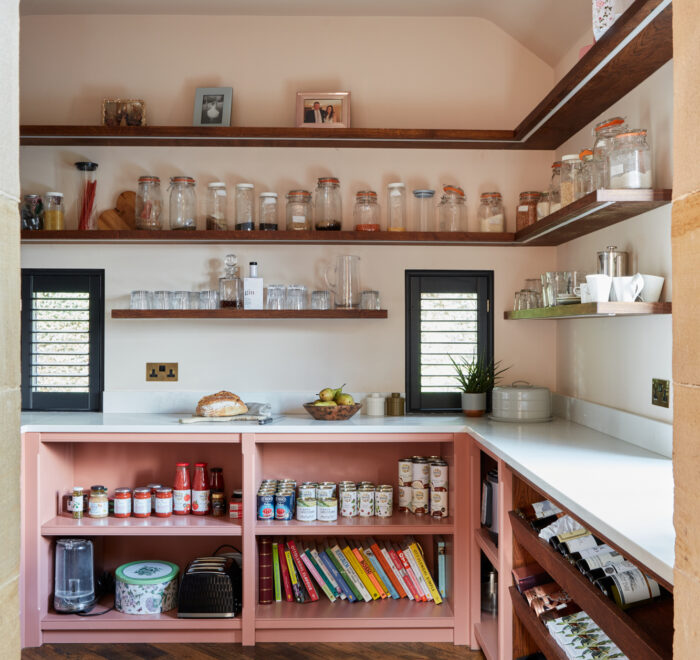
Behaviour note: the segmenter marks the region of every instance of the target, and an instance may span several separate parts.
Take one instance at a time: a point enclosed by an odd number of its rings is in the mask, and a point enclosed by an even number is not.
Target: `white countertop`
[[[563,419],[541,424],[513,424],[493,422],[485,418],[468,418],[461,416],[425,415],[385,418],[377,418],[358,415],[345,422],[322,422],[300,415],[276,416],[272,422],[264,425],[243,422],[179,424],[177,414],[23,413],[22,432],[107,433],[306,433],[469,433],[486,448],[639,561],[673,584],[674,545],[672,460],[587,427]]]

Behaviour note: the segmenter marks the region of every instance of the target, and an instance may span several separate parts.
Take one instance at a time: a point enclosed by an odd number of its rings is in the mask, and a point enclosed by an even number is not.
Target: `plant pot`
[[[462,408],[463,412],[466,416],[473,417],[483,416],[486,409],[486,393],[468,393],[464,392],[461,394]]]

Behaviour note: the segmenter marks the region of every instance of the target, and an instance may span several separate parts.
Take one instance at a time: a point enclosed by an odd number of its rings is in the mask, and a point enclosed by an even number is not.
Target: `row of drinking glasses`
[[[151,291],[139,290],[131,292],[130,309],[142,310],[149,309],[172,309],[176,310],[209,309],[219,309],[219,292],[215,290],[193,291]]]

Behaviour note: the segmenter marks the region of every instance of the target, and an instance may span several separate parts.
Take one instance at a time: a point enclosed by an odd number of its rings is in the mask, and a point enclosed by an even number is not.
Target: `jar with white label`
[[[93,485],[91,489],[89,501],[89,518],[107,518],[109,511],[109,505],[106,487],[101,485]]]
[[[311,193],[306,190],[291,190],[286,196],[287,201],[286,208],[286,230],[312,230],[312,212]]]
[[[565,206],[575,201],[575,192],[577,183],[577,179],[579,175],[581,162],[578,154],[567,154],[562,157],[561,174],[560,195],[561,207]]]
[[[608,158],[610,178],[610,189],[652,189],[652,163],[650,146],[647,142],[647,131],[643,129],[635,129],[615,135],[612,150]]]
[[[154,512],[156,517],[170,517],[173,512],[173,489],[169,487],[161,487],[156,490],[155,508]]]
[[[139,488],[135,488],[133,492],[133,517],[142,518],[150,517],[151,513],[151,489],[146,487],[141,487]]]
[[[114,517],[119,518],[131,517],[132,501],[132,496],[130,488],[117,488],[114,492]]]
[[[505,216],[503,207],[501,194],[497,192],[487,192],[480,195],[480,205],[478,211],[479,228],[481,232],[501,232],[505,231]]]

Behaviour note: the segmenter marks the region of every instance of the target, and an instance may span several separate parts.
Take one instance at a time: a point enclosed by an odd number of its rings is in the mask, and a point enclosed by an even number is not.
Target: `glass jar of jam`
[[[89,503],[89,518],[107,518],[109,511],[109,505],[106,487],[101,485],[95,485],[91,487]]]
[[[534,224],[537,220],[537,205],[540,195],[540,191],[528,191],[520,193],[516,216],[516,232],[530,225]]]
[[[117,488],[114,493],[114,517],[119,518],[126,518],[131,516],[132,506],[132,494],[130,488]]]
[[[176,463],[176,473],[173,486],[173,512],[177,515],[188,515],[191,511],[191,489],[189,473],[189,463]]]
[[[225,507],[224,492],[212,492],[211,497],[211,510],[212,516],[220,517],[224,516],[225,512]]]
[[[316,230],[340,230],[342,225],[342,208],[339,179],[332,177],[323,177],[318,179],[317,187],[315,192],[314,205],[314,222]]]
[[[312,215],[311,192],[304,190],[291,190],[286,197],[287,201],[286,208],[286,230],[311,230],[312,226],[311,221]]]
[[[156,496],[156,492],[158,488],[159,488],[163,485],[159,483],[149,483],[148,486],[151,492],[151,512],[152,514],[155,510]]]
[[[170,517],[173,512],[173,489],[169,487],[161,487],[156,490],[155,517]]]
[[[377,192],[371,191],[361,191],[357,192],[353,215],[355,227],[355,231],[380,231],[380,207],[377,200]]]
[[[140,487],[133,490],[133,509],[132,516],[138,518],[146,518],[151,516],[151,489],[147,487]]]

